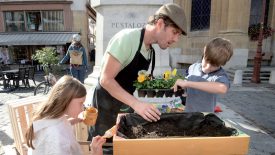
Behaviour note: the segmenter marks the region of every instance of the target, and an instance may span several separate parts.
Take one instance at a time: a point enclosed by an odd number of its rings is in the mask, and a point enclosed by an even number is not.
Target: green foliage
[[[154,82],[151,81],[153,80],[148,80],[146,81],[145,82],[145,88],[143,89],[153,89],[154,87]]]
[[[135,86],[137,90],[142,89],[144,89],[145,85],[144,83],[145,81],[141,83],[139,82],[137,81],[139,80],[135,80],[133,84],[134,88]]]
[[[165,75],[159,75],[161,76],[156,77],[153,79],[147,78],[143,81],[144,80],[139,80],[143,82],[140,82],[137,80],[134,81],[133,85],[137,90],[144,89],[171,89],[171,87],[173,87],[177,79],[182,79],[186,78],[182,75],[176,74],[173,74],[172,76],[170,71],[168,71],[163,74]],[[140,75],[138,78],[139,79]],[[174,72],[174,70],[172,71]],[[140,79],[142,79],[141,77]],[[176,73],[176,70],[175,72]]]
[[[165,88],[171,89],[169,88],[173,87],[176,81],[176,79],[175,78],[172,78],[167,80],[166,79]]]
[[[261,25],[259,22],[258,24],[250,25],[248,29],[248,36],[249,36],[251,41],[257,41],[259,38],[260,31]],[[265,39],[271,36],[272,36],[272,35],[274,31],[270,26],[264,25],[263,28],[263,39]]]
[[[165,80],[162,78],[155,78],[157,79],[153,79],[152,82],[153,89],[165,89],[167,84],[165,83],[167,83],[166,80]]]
[[[177,74],[177,76],[170,78],[167,80],[164,79],[160,77],[150,80],[146,80],[142,82],[141,83],[136,80],[133,85],[137,90],[144,89],[169,89],[174,86],[175,83],[177,79],[184,79],[184,76],[178,76]]]
[[[56,65],[58,63],[59,59],[58,57],[55,49],[50,47],[46,47],[41,50],[37,50],[35,54],[32,57],[32,59],[37,60],[44,68],[45,73],[48,74],[49,70],[49,67],[53,66],[51,65]]]

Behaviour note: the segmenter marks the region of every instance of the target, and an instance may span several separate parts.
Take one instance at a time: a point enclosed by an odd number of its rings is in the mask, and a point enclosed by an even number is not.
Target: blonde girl
[[[82,155],[82,152],[80,146],[75,138],[71,122],[75,122],[74,123],[82,121],[82,119],[78,117],[83,110],[83,104],[85,100],[86,96],[86,90],[84,86],[76,79],[70,76],[63,76],[54,86],[51,91],[46,101],[42,103],[40,108],[34,113],[33,117],[33,121],[28,129],[26,133],[26,139],[28,147],[29,147],[28,154],[37,155],[48,155],[46,154],[55,155]],[[104,142],[105,144],[105,139],[99,136],[95,136],[91,145],[93,155],[102,155],[102,146]]]

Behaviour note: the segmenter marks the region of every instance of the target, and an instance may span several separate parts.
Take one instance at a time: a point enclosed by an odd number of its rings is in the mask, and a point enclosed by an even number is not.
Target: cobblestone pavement
[[[250,84],[252,85],[241,88],[235,88],[230,91],[227,95],[221,98],[222,100],[221,102],[229,107],[234,111],[240,114],[241,114],[247,119],[253,122],[258,126],[265,130],[272,136],[275,138],[275,119],[267,119],[270,118],[275,118],[275,102],[274,104],[275,98],[275,85],[270,85],[262,84],[255,87],[255,84]]]
[[[35,86],[32,80],[30,80],[30,88],[26,88],[22,87],[22,86],[14,91],[6,93],[0,93],[0,135],[1,139],[0,144],[0,155],[4,155],[4,149],[7,153],[7,151],[12,149],[10,148],[13,148],[13,138],[12,131],[9,118],[7,106],[5,103],[10,100],[24,98],[24,97],[33,96],[33,94]],[[39,82],[43,81],[43,75],[42,73],[38,73],[35,77],[36,84],[41,83]],[[1,147],[1,145],[5,146],[6,147]],[[3,85],[0,85],[0,87],[3,87]],[[9,154],[5,153],[8,155],[10,155],[10,152]]]
[[[275,106],[274,102],[275,98],[275,85],[263,84],[256,84],[248,83],[241,86],[233,86],[227,94],[223,96],[217,101],[224,111],[218,114],[223,119],[232,123],[241,130],[248,134],[251,137],[250,142],[249,155],[275,155],[275,112],[274,114]],[[13,139],[8,113],[6,102],[13,99],[17,99],[27,97],[33,95],[34,85],[35,84],[31,83],[32,88],[21,88],[15,91],[8,93],[0,93],[0,155],[15,155],[13,147]],[[42,76],[38,74],[36,80],[38,83],[42,81]]]
[[[239,129],[240,129],[250,136],[250,144],[249,155],[275,155],[275,119],[274,121],[275,115],[274,111],[275,109],[275,85],[265,84],[258,84],[248,83],[241,86],[233,86],[228,93],[220,98],[218,103],[220,103],[223,107],[224,112],[220,113],[221,117],[232,122]]]

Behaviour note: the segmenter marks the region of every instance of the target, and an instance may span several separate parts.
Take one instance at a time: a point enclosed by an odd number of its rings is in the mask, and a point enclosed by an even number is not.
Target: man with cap
[[[150,17],[148,23],[144,28],[124,29],[113,36],[108,45],[104,56],[99,81],[94,91],[92,105],[98,109],[99,113],[95,126],[91,127],[89,138],[89,140],[96,135],[103,135],[105,131],[115,125],[117,116],[122,106],[126,105],[128,106],[147,121],[158,121],[161,114],[159,110],[151,104],[139,100],[133,96],[135,89],[132,84],[137,78],[139,70],[148,70],[149,66],[152,60],[151,74],[153,73],[155,57],[154,50],[151,44],[158,44],[161,49],[166,49],[179,40],[180,35],[186,35],[186,21],[184,11],[178,4],[165,4],[156,11],[155,15]]]
[[[71,75],[75,78],[76,78],[82,83],[84,83],[85,71],[86,73],[87,65],[87,58],[86,54],[85,49],[81,43],[81,36],[78,34],[74,34],[73,37],[71,45],[69,47],[65,56],[60,62],[60,64],[64,64],[65,63],[70,59],[70,69]]]

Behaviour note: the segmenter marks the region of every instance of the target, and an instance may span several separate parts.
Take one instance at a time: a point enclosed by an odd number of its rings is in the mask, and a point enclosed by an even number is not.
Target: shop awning
[[[5,46],[20,45],[63,45],[71,42],[73,33],[74,34],[76,34],[79,32],[16,32],[17,33],[13,32],[9,33],[0,33],[0,46],[7,45]]]

